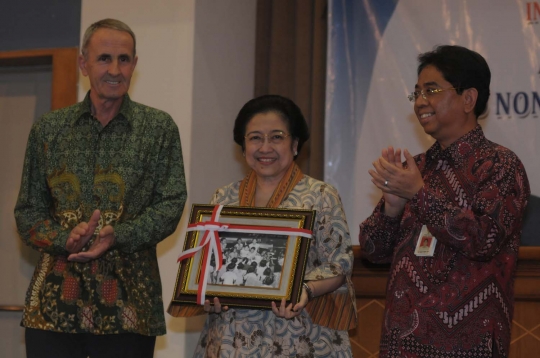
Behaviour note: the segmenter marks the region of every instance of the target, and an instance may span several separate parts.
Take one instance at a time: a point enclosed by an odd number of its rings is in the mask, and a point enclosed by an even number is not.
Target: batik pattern
[[[524,166],[513,152],[486,139],[480,126],[476,128],[444,150],[436,143],[424,154],[414,157],[424,180],[424,186],[407,204],[401,217],[391,218],[382,214],[384,199],[380,201],[373,213],[360,227],[360,241],[363,255],[374,263],[392,263],[388,284],[385,316],[382,333],[380,357],[507,357],[510,341],[510,333],[513,309],[513,285],[523,216],[530,190]],[[419,257],[414,254],[416,243],[423,224],[437,239],[434,257]]]
[[[352,357],[348,332],[335,330],[314,324],[305,310],[295,319],[286,319],[275,316],[271,310],[231,309],[220,314],[209,314],[195,352],[194,357],[274,357],[297,357],[301,358],[322,357]],[[342,206],[341,200],[335,188],[323,182],[305,176],[278,207],[316,210],[316,218],[314,228],[315,236],[311,243],[306,270],[305,278],[309,280],[335,276],[337,272],[348,276],[350,282],[353,261],[352,248],[348,226]],[[212,204],[238,205],[238,193],[240,181],[218,189],[212,200]],[[347,291],[348,282],[340,290]]]
[[[161,286],[155,246],[176,229],[186,198],[185,180],[178,128],[167,113],[133,102],[125,96],[118,115],[104,127],[91,116],[89,95],[83,102],[46,114],[32,127],[27,146],[21,188],[15,211],[18,230],[23,242],[42,252],[27,294],[22,323],[25,327],[71,333],[111,334],[128,332],[150,335],[164,334],[165,330]],[[82,221],[87,221],[96,208],[102,212],[97,230],[107,225],[114,226],[116,241],[114,247],[98,259],[85,263],[67,262],[66,241],[72,228]]]

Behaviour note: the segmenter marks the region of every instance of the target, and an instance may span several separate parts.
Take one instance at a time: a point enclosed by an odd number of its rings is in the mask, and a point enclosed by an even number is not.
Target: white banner
[[[487,115],[479,121],[487,138],[514,151],[524,163],[534,195],[540,195],[540,125],[540,96],[538,89],[540,74],[540,2],[498,0],[450,1],[402,0],[329,0],[329,27],[325,159],[325,180],[338,188],[343,200],[354,244],[358,244],[359,225],[371,212],[382,194],[371,182],[368,171],[385,146],[407,148],[413,155],[426,151],[433,142],[418,123],[407,95],[413,91],[417,78],[417,56],[442,44],[460,45],[476,51],[486,58],[492,73],[491,92]]]

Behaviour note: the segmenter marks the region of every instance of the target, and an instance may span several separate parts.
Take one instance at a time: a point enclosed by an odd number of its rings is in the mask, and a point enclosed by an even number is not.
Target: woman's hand
[[[302,286],[302,291],[300,299],[293,307],[292,303],[286,305],[285,299],[281,299],[281,305],[278,307],[275,302],[272,301],[271,306],[272,304],[272,310],[275,315],[282,318],[290,319],[300,315],[302,311],[308,302],[308,294]]]
[[[227,305],[222,307],[220,302],[218,298],[214,297],[213,301],[214,305],[211,305],[209,300],[205,300],[204,306],[204,310],[209,313],[221,313],[222,311],[226,311],[229,309]]]

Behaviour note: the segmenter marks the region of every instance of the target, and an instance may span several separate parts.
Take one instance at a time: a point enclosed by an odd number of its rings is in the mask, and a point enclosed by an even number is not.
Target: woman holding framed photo
[[[352,246],[347,223],[340,198],[336,189],[328,184],[303,174],[294,160],[309,136],[308,126],[298,106],[289,99],[275,95],[266,95],[247,102],[237,116],[233,132],[235,142],[240,145],[247,163],[253,169],[244,179],[219,188],[213,196],[211,203],[217,205],[307,209],[317,211],[300,299],[297,303],[272,302],[272,309],[245,309],[222,306],[217,298],[207,300],[199,312],[189,309],[191,315],[199,313],[204,309],[209,314],[197,346],[194,357],[274,357],[282,356],[311,357],[352,357],[348,331],[356,326],[355,298],[351,278],[353,259]],[[262,284],[272,288],[276,276],[274,272],[267,273]],[[247,268],[246,278],[253,273],[253,269]],[[269,263],[265,259],[264,268]]]

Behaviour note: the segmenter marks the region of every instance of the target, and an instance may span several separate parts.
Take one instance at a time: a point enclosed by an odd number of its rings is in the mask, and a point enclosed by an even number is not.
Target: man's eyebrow
[[[429,81],[431,82],[426,82],[422,85],[425,87],[435,86],[439,87],[439,84],[438,83],[434,81]],[[415,89],[420,87],[417,83],[415,86]]]
[[[127,53],[123,53],[118,55],[118,58],[133,58],[133,56],[131,54]],[[99,58],[101,57],[112,58],[112,55],[108,53],[102,53],[97,55],[98,59]]]

